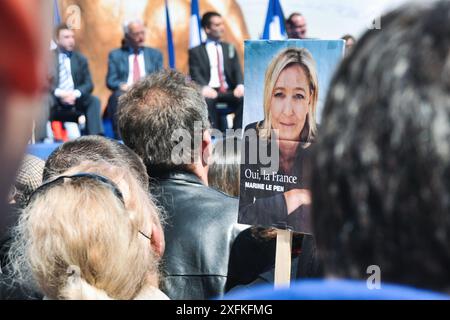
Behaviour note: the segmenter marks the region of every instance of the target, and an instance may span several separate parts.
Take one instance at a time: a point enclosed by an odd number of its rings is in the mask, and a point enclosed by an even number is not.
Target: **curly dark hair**
[[[324,111],[314,162],[312,190],[313,196],[313,221],[318,248],[327,273],[340,277],[367,278],[366,270],[369,265],[378,265],[381,269],[382,280],[443,291],[450,287],[450,53],[450,2],[442,1],[433,4],[404,6],[381,18],[382,30],[368,30],[341,65],[331,85]]]

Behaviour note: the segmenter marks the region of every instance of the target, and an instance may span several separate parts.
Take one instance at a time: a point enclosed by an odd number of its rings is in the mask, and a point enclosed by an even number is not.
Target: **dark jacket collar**
[[[150,169],[149,171],[150,180],[155,179],[159,181],[166,180],[180,180],[190,182],[196,184],[204,185],[200,178],[193,173],[186,171],[154,171]]]

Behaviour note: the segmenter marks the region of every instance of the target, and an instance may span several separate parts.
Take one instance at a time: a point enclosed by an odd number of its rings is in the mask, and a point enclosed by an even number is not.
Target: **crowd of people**
[[[0,38],[5,43],[0,49],[0,177],[0,299],[159,299],[266,298],[450,298],[450,50],[450,3],[446,1],[403,6],[382,17],[382,30],[368,30],[341,62],[329,89],[320,127],[316,128],[313,102],[302,119],[307,125],[298,130],[305,143],[316,142],[310,156],[311,191],[298,206],[280,197],[289,212],[311,203],[312,234],[295,236],[292,255],[294,273],[299,277],[321,279],[314,282],[300,282],[289,289],[273,292],[274,242],[273,231],[238,225],[238,204],[241,141],[238,136],[215,142],[210,132],[220,124],[215,108],[218,103],[229,103],[235,107],[234,128],[242,128],[243,76],[233,45],[222,42],[223,18],[216,12],[207,12],[201,21],[209,41],[190,51],[190,76],[162,68],[162,55],[155,49],[144,47],[145,29],[139,20],[126,23],[123,47],[110,53],[107,82],[112,92],[107,109],[122,143],[102,136],[99,100],[91,95],[93,88],[86,59],[74,49],[74,32],[64,25],[56,29],[58,49],[49,57],[43,44],[48,37],[42,24],[48,11],[28,1],[6,0],[0,1]],[[48,102],[47,115],[51,118],[86,115],[88,135],[62,144],[43,162],[28,158],[21,162],[33,130],[33,120],[42,116],[41,101]],[[273,68],[281,64],[267,89],[272,96],[277,83],[294,71],[308,76],[308,99],[317,100],[316,75],[301,67],[310,58],[307,51],[288,49],[273,60]],[[287,32],[293,38],[307,38],[307,24],[304,16],[296,12],[287,19]],[[365,285],[369,266],[379,267],[383,284],[394,284],[372,293]],[[276,126],[276,115],[271,116],[272,123],[252,124],[263,133],[265,126]],[[247,206],[267,210],[267,206],[249,198]],[[54,66],[50,86],[44,65]],[[14,62],[24,51],[28,56],[23,65]],[[360,283],[331,282],[326,279],[356,280]],[[280,171],[289,172],[299,169],[286,164]],[[269,281],[270,289],[254,286]],[[15,25],[14,40],[7,29]]]

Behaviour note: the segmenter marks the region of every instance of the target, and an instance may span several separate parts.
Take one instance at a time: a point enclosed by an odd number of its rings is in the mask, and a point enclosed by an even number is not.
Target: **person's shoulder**
[[[232,52],[236,51],[236,49],[234,45],[230,43],[226,42],[224,42],[222,41],[221,43],[223,47],[227,47],[230,52]]]
[[[238,201],[238,198],[233,196],[231,196],[218,189],[209,186],[207,187],[205,186],[212,195],[218,198],[220,198],[231,203]]]
[[[125,50],[122,46],[121,48],[116,48],[110,51],[109,54],[110,57],[115,57],[120,55],[124,53],[122,52],[125,52]]]
[[[195,200],[191,205],[197,209],[205,213],[213,214],[218,210],[222,212],[237,213],[238,203],[238,198],[229,195],[223,192],[202,183],[196,178],[194,178],[190,175],[181,174],[175,176],[173,175],[169,178],[157,179],[151,183],[153,193],[159,194],[164,198],[169,197],[173,200],[178,197],[175,195],[182,189],[186,197]],[[212,207],[215,209],[211,211]]]
[[[239,205],[239,201],[237,197],[234,197],[224,193],[221,191],[214,188],[204,186],[206,187],[205,194],[206,198],[204,204],[208,206],[208,202],[216,207],[217,207],[217,211],[221,212],[223,216],[221,217],[226,220],[230,219],[237,222],[237,216]]]
[[[238,198],[236,197],[231,196],[217,189],[207,186],[203,185],[202,188],[205,190],[202,190],[203,195],[204,199],[204,203],[207,203],[208,201],[217,202],[218,205],[225,211],[229,209],[233,210],[238,207]]]
[[[83,62],[87,62],[88,61],[87,57],[80,52],[78,51],[73,51],[72,54],[73,57]]]
[[[57,49],[54,49],[50,50],[50,56],[54,59],[58,59],[58,57],[59,53]]]
[[[151,54],[152,55],[161,55],[162,57],[162,54],[160,50],[152,47],[144,47],[144,50]]]
[[[203,43],[199,45],[190,49],[189,48],[189,53],[196,53],[200,51],[205,45],[205,43]]]

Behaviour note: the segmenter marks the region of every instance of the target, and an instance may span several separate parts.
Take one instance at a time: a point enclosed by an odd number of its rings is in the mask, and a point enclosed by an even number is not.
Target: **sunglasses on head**
[[[125,205],[125,202],[122,193],[116,184],[107,178],[101,175],[93,173],[80,173],[72,175],[65,175],[57,177],[57,178],[44,183],[36,189],[33,192],[30,196],[28,200],[28,204],[30,204],[32,200],[36,195],[45,191],[52,187],[63,184],[68,179],[73,181],[83,179],[88,179],[97,181],[102,183],[108,186],[113,192],[118,199]]]
[[[104,184],[109,187],[114,194],[122,203],[125,208],[125,203],[124,198],[122,193],[118,187],[114,182],[107,178],[101,175],[93,173],[79,173],[72,175],[66,175],[60,176],[50,181],[46,182],[33,191],[33,192],[28,199],[27,205],[29,205],[37,194],[42,193],[47,190],[55,186],[63,184],[68,179],[73,181],[77,180],[86,179],[94,180]],[[151,240],[151,238],[139,230],[138,232],[143,236],[149,240]]]

